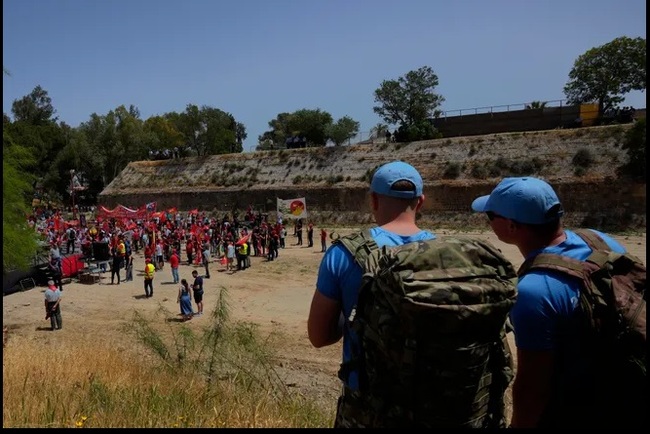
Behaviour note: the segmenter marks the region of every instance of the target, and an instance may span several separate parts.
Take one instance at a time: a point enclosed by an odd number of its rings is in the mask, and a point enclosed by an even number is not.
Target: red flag
[[[240,239],[234,244],[238,246],[248,242],[248,241],[250,237],[251,233],[248,234],[240,238]]]

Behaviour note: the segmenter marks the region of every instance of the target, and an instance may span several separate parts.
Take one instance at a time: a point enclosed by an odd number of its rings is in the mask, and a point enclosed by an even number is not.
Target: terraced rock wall
[[[195,208],[216,213],[242,211],[250,205],[272,214],[276,208],[276,198],[306,197],[308,211],[314,219],[336,223],[370,223],[367,193],[369,179],[374,169],[385,162],[400,159],[414,165],[424,176],[426,200],[421,217],[432,224],[480,224],[468,209],[475,196],[488,193],[503,176],[532,175],[544,178],[556,188],[571,222],[575,224],[595,224],[602,228],[645,225],[646,196],[644,183],[634,183],[618,175],[617,170],[628,158],[621,145],[630,125],[463,137],[416,142],[268,151],[157,161],[131,162],[100,195],[100,204],[110,208],[120,204],[131,208],[156,200],[159,209],[175,207],[183,211]],[[588,156],[591,163],[580,167],[573,162],[577,153]]]

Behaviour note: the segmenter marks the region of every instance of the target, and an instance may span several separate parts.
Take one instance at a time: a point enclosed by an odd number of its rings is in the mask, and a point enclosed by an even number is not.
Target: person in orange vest
[[[153,296],[153,282],[155,271],[155,267],[150,258],[146,258],[145,262],[144,277],[144,286],[146,297],[148,298]]]

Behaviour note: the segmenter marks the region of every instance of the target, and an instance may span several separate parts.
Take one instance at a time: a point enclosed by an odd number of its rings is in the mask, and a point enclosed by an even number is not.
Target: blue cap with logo
[[[370,189],[373,192],[378,194],[397,198],[412,199],[423,195],[423,181],[421,176],[417,170],[409,164],[401,161],[393,161],[382,166],[377,169],[372,179]],[[393,190],[392,187],[397,181],[411,181],[415,187],[415,191],[403,191]]]
[[[474,211],[481,212],[492,212],[508,219],[527,224],[544,224],[557,219],[563,215],[564,211],[557,195],[552,187],[543,180],[532,177],[510,177],[502,180],[489,195],[480,197],[474,200],[471,206]]]

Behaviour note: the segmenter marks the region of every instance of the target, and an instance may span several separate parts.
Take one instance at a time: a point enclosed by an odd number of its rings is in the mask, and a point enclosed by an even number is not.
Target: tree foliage
[[[360,128],[360,123],[354,120],[348,116],[344,116],[334,123],[327,126],[326,131],[327,137],[337,146],[344,144],[344,143],[357,135]]]
[[[384,80],[374,94],[376,105],[372,108],[382,119],[390,125],[398,125],[400,131],[413,133],[417,130],[426,135],[430,129],[422,127],[423,123],[439,113],[437,109],[445,99],[433,91],[439,83],[437,76],[430,66],[424,66],[416,70],[411,71],[395,80]],[[427,139],[433,137],[421,136],[411,140]]]
[[[569,104],[578,104],[592,102],[598,102],[600,115],[615,107],[624,100],[623,96],[633,90],[646,90],[646,40],[642,38],[619,37],[604,45],[590,49],[577,58],[569,74],[569,80],[563,89]]]
[[[32,183],[34,179],[31,173],[35,160],[27,148],[20,146],[14,142],[8,131],[3,130],[3,275],[14,269],[26,270],[32,265],[31,260],[37,251],[37,237],[35,231],[28,226],[26,217],[29,213],[33,191]]]
[[[12,112],[14,116],[14,120],[18,122],[25,122],[31,125],[44,125],[56,121],[56,118],[53,118],[54,113],[56,112],[52,104],[52,101],[47,92],[38,84],[30,94],[12,103]]]
[[[295,136],[306,137],[308,147],[321,146],[325,146],[330,138],[329,132],[332,132],[333,119],[330,113],[319,109],[302,109],[291,113],[282,112],[277,115],[275,119],[271,120],[268,124],[271,129],[258,136],[258,150],[267,149],[279,149],[285,147],[285,143],[287,138]],[[353,129],[355,121],[347,116],[345,116],[336,122],[340,122],[339,127],[344,128]],[[355,133],[347,138],[354,136]]]
[[[238,127],[235,118],[230,114],[218,109],[206,105],[199,107],[193,104],[188,104],[184,112],[179,114],[171,113],[166,116],[174,122],[177,129],[183,136],[185,143],[199,156],[239,152],[243,151],[242,143],[238,143],[238,132],[241,137],[245,137],[245,127]]]

